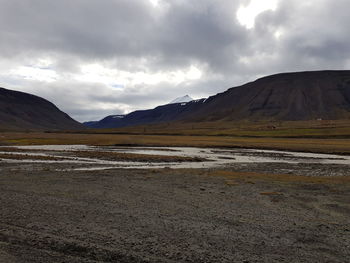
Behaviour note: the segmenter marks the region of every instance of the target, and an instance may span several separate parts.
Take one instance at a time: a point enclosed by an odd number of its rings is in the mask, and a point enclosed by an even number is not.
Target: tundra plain
[[[210,147],[219,151],[232,151],[232,159],[247,148],[322,153],[334,156],[334,160],[347,159],[350,152],[350,145],[346,126],[330,132],[313,126],[307,134],[304,127],[294,127],[288,129],[304,129],[302,136],[282,136],[280,128],[272,130],[253,127],[238,136],[238,129],[219,135],[208,134],[207,130],[197,135],[189,134],[192,128],[181,130],[180,134],[151,134],[152,126],[136,128],[132,131],[110,130],[98,133],[94,131],[74,133],[32,132],[25,133],[4,132],[0,134],[2,152],[0,166],[0,261],[5,262],[340,262],[350,262],[350,164],[325,163],[314,158],[302,158],[292,162],[283,161],[283,154],[265,153],[265,157],[275,158],[275,162],[237,163],[226,166],[191,169],[171,168],[171,162],[204,162],[200,158],[190,159],[183,156],[142,155],[133,153],[107,153],[101,150],[88,152],[81,150],[72,155],[68,152],[61,152],[63,158],[93,158],[108,161],[168,162],[168,168],[127,169],[115,168],[104,170],[78,170],[82,166],[72,163],[61,163],[59,158],[54,159],[40,156],[48,152],[40,149],[24,150],[15,146],[66,145],[83,145],[118,148],[151,147]],[[246,134],[260,130],[260,136]],[[12,153],[11,161],[6,161]]]

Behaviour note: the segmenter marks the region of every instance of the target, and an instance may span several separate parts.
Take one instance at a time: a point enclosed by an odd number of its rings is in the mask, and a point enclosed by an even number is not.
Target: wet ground
[[[322,155],[271,151],[183,148],[98,148],[99,151],[175,156],[197,158],[190,161],[152,163],[139,156],[144,161],[131,167],[136,162],[104,160],[100,158],[85,158],[74,156],[72,152],[97,151],[95,147],[75,146],[60,148],[51,149],[25,148],[17,149],[3,149],[4,154],[29,154],[69,158],[64,160],[45,160],[1,159],[0,167],[0,262],[203,262],[350,262],[350,184],[348,179],[350,168],[347,156]],[[208,165],[200,169],[177,169],[183,165]]]
[[[178,168],[217,168],[234,166],[240,164],[270,163],[293,164],[322,164],[350,166],[350,156],[343,156],[337,155],[279,151],[248,149],[225,149],[181,147],[103,147],[80,145],[43,145],[35,146],[0,147],[0,163],[13,163],[17,164],[34,163],[71,165],[69,170],[100,170],[120,168],[131,169]],[[150,157],[154,156],[172,157],[175,159],[159,160],[155,160]],[[122,158],[127,155],[146,156],[146,158]],[[111,159],[108,154],[113,155],[120,154]],[[80,156],[84,153],[84,158]]]

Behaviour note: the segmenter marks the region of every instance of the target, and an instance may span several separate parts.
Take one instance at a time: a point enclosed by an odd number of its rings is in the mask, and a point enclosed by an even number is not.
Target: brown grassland
[[[206,159],[178,156],[169,156],[153,155],[137,154],[131,153],[133,154],[123,153],[112,152],[90,151],[74,151],[72,154],[76,157],[90,158],[107,160],[112,161],[126,161],[149,162],[190,162],[203,161]]]
[[[227,185],[252,184],[258,183],[263,181],[273,183],[280,185],[287,184],[298,184],[302,183],[311,184],[316,184],[339,185],[350,184],[350,177],[348,176],[317,177],[309,176],[297,176],[289,174],[278,174],[268,173],[248,172],[236,171],[216,170],[218,171],[213,171],[208,174],[210,176],[219,177],[225,179]],[[270,192],[262,192],[261,195],[266,195],[270,194]]]
[[[81,165],[42,163],[29,164],[5,163],[0,167],[0,262],[209,262],[344,262],[349,258],[350,234],[350,180],[348,165],[335,165],[306,163],[255,163],[205,169],[172,169],[168,167],[161,169],[147,169],[73,170]],[[164,124],[115,129],[56,132],[50,131],[0,132],[0,158],[26,159],[35,157],[23,154],[26,150],[7,147],[22,145],[74,145],[78,144],[102,146],[179,146],[270,149],[327,153],[350,154],[350,121],[314,121],[312,122]],[[102,147],[99,152],[75,151],[51,151],[56,155],[94,158],[111,160],[150,161],[178,160],[183,161],[183,157],[171,156],[145,156],[141,154],[104,152]],[[33,154],[42,150],[27,150]]]
[[[248,148],[271,149],[327,153],[350,154],[350,120],[321,120],[319,121],[275,122],[226,122],[204,123],[166,123],[154,125],[141,126],[113,129],[88,129],[83,131],[49,132],[0,132],[0,145],[29,145],[52,144],[79,144],[96,145],[155,146],[184,146],[203,147]]]
[[[162,135],[182,135],[205,136],[232,136],[255,137],[275,137],[304,138],[350,138],[350,120],[311,120],[309,121],[277,121],[266,122],[268,121],[256,122],[241,121],[235,122],[231,121],[221,122],[201,122],[195,123],[183,122],[179,122],[155,124],[143,125],[112,129],[90,129],[88,133],[135,134]]]
[[[7,154],[0,154],[0,160],[2,159],[21,160],[42,160],[51,161],[64,160],[67,158],[61,157],[45,156],[35,155],[17,154],[9,153],[5,153]]]

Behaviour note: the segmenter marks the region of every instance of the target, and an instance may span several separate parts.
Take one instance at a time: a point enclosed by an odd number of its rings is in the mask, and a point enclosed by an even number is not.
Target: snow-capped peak
[[[193,98],[192,98],[188,95],[184,95],[186,96],[179,97],[170,102],[169,104],[180,103],[184,103],[189,102],[193,100]]]
[[[125,115],[112,115],[111,117],[114,119],[121,119],[125,117]]]

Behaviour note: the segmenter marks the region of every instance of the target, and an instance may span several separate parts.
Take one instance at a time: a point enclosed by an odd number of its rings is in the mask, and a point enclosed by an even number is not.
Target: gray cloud
[[[58,1],[36,0],[29,1],[17,0],[0,0],[0,86],[31,92],[49,99],[65,111],[81,121],[99,119],[107,115],[164,104],[178,96],[188,94],[196,98],[208,96],[264,75],[287,71],[323,69],[347,69],[350,65],[350,36],[348,28],[350,21],[348,14],[350,2],[346,0],[279,0],[277,9],[263,12],[256,17],[254,28],[248,29],[238,22],[236,13],[241,4],[248,4],[250,0],[192,0],[161,0],[156,8],[149,0],[64,0]],[[97,64],[106,70],[104,78],[86,79],[93,73],[83,73],[84,65]],[[202,72],[201,78],[186,76],[187,72],[192,65]],[[152,76],[162,75],[158,81],[149,81]],[[146,75],[144,82],[138,80],[140,72]],[[177,82],[172,76],[181,73]],[[47,71],[34,71],[46,67]]]

